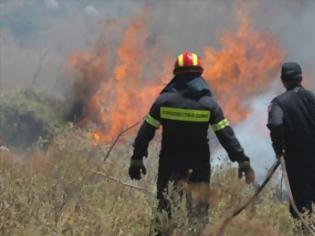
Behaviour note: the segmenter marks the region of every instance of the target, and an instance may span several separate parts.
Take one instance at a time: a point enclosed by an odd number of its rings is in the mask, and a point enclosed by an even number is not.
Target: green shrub
[[[0,137],[7,145],[17,147],[21,149],[26,148],[37,142],[40,137],[43,139],[50,139],[56,131],[64,127],[65,123],[62,117],[61,112],[57,110],[57,105],[46,97],[38,93],[31,91],[7,92],[1,91],[0,102]]]

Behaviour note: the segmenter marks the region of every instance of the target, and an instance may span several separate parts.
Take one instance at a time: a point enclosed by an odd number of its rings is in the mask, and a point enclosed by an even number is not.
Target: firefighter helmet
[[[284,81],[301,82],[302,78],[302,71],[301,67],[298,63],[292,62],[287,62],[282,65],[281,74],[281,79]]]
[[[177,74],[190,73],[198,73],[202,74],[203,70],[203,69],[200,58],[197,55],[197,54],[190,52],[187,51],[179,55],[176,60],[174,70],[173,72],[176,76]]]

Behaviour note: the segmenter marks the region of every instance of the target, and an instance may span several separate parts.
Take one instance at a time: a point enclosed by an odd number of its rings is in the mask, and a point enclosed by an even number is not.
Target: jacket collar
[[[300,84],[293,84],[291,85],[286,88],[287,90],[288,91],[293,90],[297,88],[302,88],[302,85]]]
[[[170,82],[162,91],[161,93],[169,92],[173,92],[178,93],[185,97],[194,98],[199,98],[203,96],[210,96],[212,95],[209,87],[206,81],[199,75],[188,75],[184,76],[182,75],[180,76],[175,76]]]

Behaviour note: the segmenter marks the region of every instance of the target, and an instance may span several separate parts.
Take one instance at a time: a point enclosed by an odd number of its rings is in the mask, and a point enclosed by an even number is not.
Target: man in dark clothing
[[[159,201],[159,209],[169,210],[170,206],[164,195],[168,184],[171,180],[176,184],[183,180],[189,183],[194,183],[203,184],[209,187],[210,177],[210,154],[208,142],[208,127],[211,125],[221,143],[227,152],[231,161],[239,163],[239,173],[240,177],[244,174],[248,183],[254,181],[254,172],[250,165],[249,159],[244,153],[243,149],[235,136],[233,131],[219,106],[211,95],[210,89],[205,81],[201,76],[203,69],[197,54],[186,52],[178,56],[175,64],[174,77],[170,83],[166,86],[152,106],[148,115],[145,121],[142,125],[135,140],[134,147],[134,151],[131,161],[129,172],[131,179],[141,179],[141,173],[146,175],[146,171],[143,161],[143,157],[147,155],[147,149],[150,141],[154,136],[156,130],[162,125],[162,142],[159,161],[157,187],[157,197]],[[203,214],[207,215],[208,207],[208,202],[199,204],[200,210]]]
[[[315,98],[314,93],[303,88],[301,84],[302,80],[302,71],[299,64],[291,62],[283,64],[281,73],[281,77],[283,84],[287,91],[272,100],[269,110],[269,115],[267,127],[270,129],[272,142],[277,158],[284,156],[290,184],[295,202],[299,211],[312,210],[312,205],[315,201]],[[294,217],[297,217],[291,206],[290,211]]]

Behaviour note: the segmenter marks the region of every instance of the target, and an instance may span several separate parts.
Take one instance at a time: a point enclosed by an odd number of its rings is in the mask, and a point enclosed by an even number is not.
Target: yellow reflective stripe
[[[198,59],[197,55],[193,53],[192,56],[192,60],[193,66],[197,66],[198,64]]]
[[[149,114],[148,114],[146,118],[146,122],[156,128],[159,128],[160,124],[160,122],[154,118]]]
[[[166,107],[161,107],[160,110],[160,117],[163,119],[173,120],[180,121],[199,122],[209,122],[210,118],[210,111],[206,110],[183,109],[178,108]]]
[[[180,67],[184,66],[184,59],[183,54],[182,54],[178,56],[178,64]]]
[[[225,128],[225,127],[229,126],[229,121],[227,119],[223,119],[223,120],[219,122],[216,124],[212,125],[212,129],[215,131],[218,131]]]

